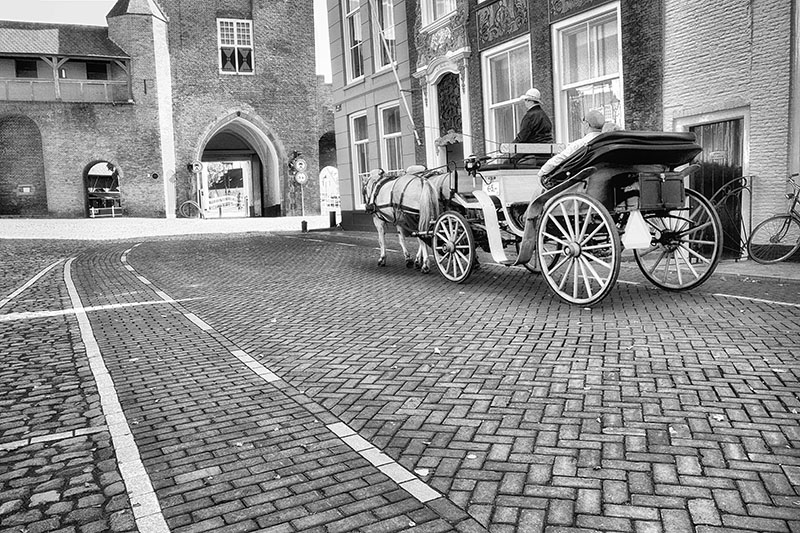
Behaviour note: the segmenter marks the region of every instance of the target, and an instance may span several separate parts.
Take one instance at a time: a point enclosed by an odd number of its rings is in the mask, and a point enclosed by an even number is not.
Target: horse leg
[[[378,262],[378,266],[382,267],[386,265],[386,252],[385,229],[385,225],[384,221],[380,219],[376,216],[373,217],[373,222],[375,226],[378,233],[378,238],[380,249],[380,257]]]
[[[427,244],[421,239],[419,239],[419,247],[418,254],[421,254],[421,265],[420,269],[421,273],[426,274],[430,273],[429,259],[428,248]]]
[[[406,242],[405,235],[403,231],[400,227],[397,227],[398,235],[399,242],[403,252],[405,263],[407,268],[411,268],[414,264],[408,249]]]

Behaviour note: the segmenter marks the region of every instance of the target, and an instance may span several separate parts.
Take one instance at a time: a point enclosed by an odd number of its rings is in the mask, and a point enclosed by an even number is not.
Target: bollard
[[[336,227],[336,212],[334,211],[330,211],[329,214],[329,227],[333,228]]]
[[[308,225],[307,221],[303,220],[302,222],[301,220],[301,232],[305,233],[308,232]]]

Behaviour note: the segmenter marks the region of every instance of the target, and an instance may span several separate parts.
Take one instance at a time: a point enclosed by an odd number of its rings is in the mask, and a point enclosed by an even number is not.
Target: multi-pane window
[[[37,64],[36,60],[17,59],[15,62],[15,76],[18,78],[38,78]]]
[[[379,109],[380,121],[381,155],[381,166],[386,172],[397,173],[401,172],[403,168],[402,137],[400,118],[400,109],[398,105],[394,104],[393,105]]]
[[[486,72],[485,86],[488,94],[486,110],[487,138],[487,151],[496,150],[499,143],[510,142],[514,139],[520,123],[526,111],[525,106],[519,99],[531,86],[531,70],[530,47],[527,39],[515,42],[499,51],[490,52],[484,56],[484,72]]]
[[[364,75],[363,56],[362,50],[363,44],[361,16],[360,11],[360,0],[344,0],[345,20],[345,27],[347,78],[348,82],[358,79]]]
[[[220,56],[220,73],[253,75],[254,66],[253,61],[253,40],[252,21],[248,20],[224,19],[218,19],[218,44]]]
[[[360,199],[362,205],[367,201],[363,197],[363,189],[369,174],[369,138],[367,117],[365,113],[360,115],[355,115],[350,117],[350,130],[352,153],[352,166],[354,177],[354,183],[358,189],[355,192],[355,197]]]
[[[379,58],[378,68],[390,65],[395,59],[395,52],[396,48],[395,39],[395,25],[393,7],[393,0],[377,0],[378,11],[377,16],[379,35],[377,41],[377,45],[380,49],[380,53],[375,56]]]
[[[456,0],[423,0],[423,7],[424,21],[425,25],[433,23],[455,11],[456,7]]]
[[[609,12],[593,12],[589,17],[574,23],[567,22],[556,30],[556,40],[558,47],[558,66],[560,74],[557,78],[560,94],[560,104],[561,116],[567,121],[562,123],[562,132],[565,125],[569,141],[580,137],[582,133],[581,120],[589,110],[596,109],[602,112],[608,120],[623,126],[623,98],[621,74],[621,57],[619,20],[617,10]]]

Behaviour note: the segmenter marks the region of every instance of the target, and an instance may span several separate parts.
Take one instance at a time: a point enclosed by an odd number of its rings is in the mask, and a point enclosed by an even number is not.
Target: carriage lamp
[[[464,161],[465,169],[468,173],[473,174],[479,170],[481,166],[480,160],[474,155],[475,154],[471,155]]]

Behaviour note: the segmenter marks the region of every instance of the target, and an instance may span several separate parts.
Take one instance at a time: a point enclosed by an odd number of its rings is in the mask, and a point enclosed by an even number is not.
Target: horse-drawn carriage
[[[428,187],[439,191],[441,212],[433,220],[423,209],[415,235],[431,245],[436,266],[448,281],[465,282],[476,264],[478,247],[490,253],[495,262],[507,265],[519,265],[542,274],[549,289],[566,302],[591,306],[601,301],[615,285],[621,265],[623,248],[633,249],[633,258],[647,279],[660,288],[676,291],[690,289],[704,283],[713,272],[722,253],[722,231],[718,216],[709,201],[685,185],[696,166],[688,165],[701,150],[692,133],[630,132],[610,132],[597,136],[581,151],[570,157],[540,181],[536,171],[560,147],[556,145],[503,145],[499,157],[467,158],[464,170],[447,169],[420,173],[435,184]]]

